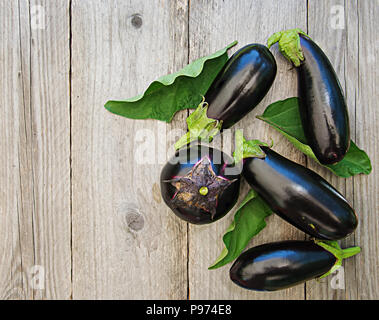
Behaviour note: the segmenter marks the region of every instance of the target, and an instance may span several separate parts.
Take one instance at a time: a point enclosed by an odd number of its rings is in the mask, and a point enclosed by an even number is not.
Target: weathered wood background
[[[0,297],[4,299],[270,299],[379,299],[379,254],[378,250],[379,194],[379,125],[377,60],[378,56],[379,0],[286,0],[207,1],[193,0],[61,0],[0,0]],[[361,245],[362,253],[344,263],[345,289],[332,289],[330,277],[319,282],[311,281],[288,290],[272,293],[249,292],[236,286],[228,279],[228,266],[211,272],[206,270],[223,248],[221,238],[234,213],[209,226],[188,225],[174,216],[161,200],[158,181],[163,159],[173,153],[174,129],[185,129],[186,111],[180,112],[169,125],[154,121],[133,121],[108,113],[102,106],[109,98],[120,99],[139,94],[157,77],[177,70],[196,58],[214,52],[236,39],[240,42],[232,51],[250,42],[263,43],[273,32],[292,27],[301,27],[324,49],[335,67],[345,91],[349,107],[352,138],[370,155],[374,169],[371,175],[344,179],[336,178],[299,153],[282,137],[255,118],[270,102],[296,95],[295,72],[273,47],[278,65],[278,74],[272,89],[258,108],[237,125],[249,138],[274,139],[276,151],[317,171],[344,193],[359,215],[360,224],[355,234],[343,241],[343,245]],[[266,230],[255,239],[252,244],[288,239],[303,239],[305,235],[275,216],[270,216]],[[143,129],[154,131],[155,160],[143,165],[135,161],[136,133]]]

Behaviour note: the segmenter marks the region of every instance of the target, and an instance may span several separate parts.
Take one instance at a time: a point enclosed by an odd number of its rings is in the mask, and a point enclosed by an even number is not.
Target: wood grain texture
[[[69,74],[69,50],[68,1],[63,1],[58,5],[45,1],[1,1],[0,6],[2,29],[1,35],[0,86],[2,90],[0,107],[2,112],[1,139],[1,180],[5,185],[1,197],[1,277],[0,296],[4,298],[17,299],[68,299],[71,293],[70,202],[70,177]],[[32,268],[37,265],[43,268],[45,275],[40,281],[40,289],[36,290],[35,275]],[[36,8],[43,8],[44,28],[34,20],[37,13]]]
[[[379,84],[378,64],[379,52],[379,44],[377,34],[379,23],[377,18],[379,14],[379,0],[369,1],[358,1],[358,69],[357,96],[355,118],[355,128],[357,144],[366,150],[370,157],[373,167],[373,172],[368,176],[359,176],[354,179],[354,205],[360,219],[360,224],[356,233],[356,241],[362,248],[362,252],[357,258],[357,299],[379,299],[379,253],[378,249],[379,229],[379,173],[378,169],[379,159],[379,125],[378,106],[379,94],[377,88]]]
[[[23,272],[23,265],[30,262],[33,264],[33,259],[32,251],[28,250],[29,257],[25,256],[27,252],[25,248],[26,244],[24,240],[28,235],[27,240],[32,240],[32,231],[27,219],[21,219],[25,223],[21,226],[29,229],[24,234],[24,239],[20,239],[21,230],[20,217],[22,209],[27,210],[23,205],[23,199],[31,194],[25,180],[29,177],[25,177],[21,163],[26,167],[28,158],[26,156],[28,145],[24,144],[27,136],[23,126],[28,125],[24,119],[23,82],[21,68],[20,31],[20,18],[18,4],[9,5],[3,0],[0,4],[0,17],[1,27],[4,32],[0,32],[0,86],[1,90],[0,101],[1,118],[0,137],[0,156],[1,160],[0,173],[2,188],[0,195],[0,248],[1,252],[0,295],[1,299],[21,299],[33,296],[26,283],[27,278]],[[24,176],[25,194],[22,198],[21,176]],[[28,210],[30,216],[33,211],[30,203]],[[14,108],[6,107],[10,105]]]
[[[377,215],[372,215],[371,209],[378,205],[377,181],[378,177],[375,171],[376,155],[377,151],[370,151],[375,149],[375,139],[371,140],[369,136],[377,136],[377,126],[373,124],[377,117],[375,112],[369,116],[372,122],[366,121],[364,127],[371,129],[367,139],[359,139],[364,131],[362,117],[367,113],[362,111],[362,106],[372,104],[377,100],[378,96],[372,88],[377,78],[371,76],[368,68],[375,68],[375,59],[378,50],[377,41],[374,36],[375,20],[367,14],[369,10],[373,15],[378,8],[376,1],[363,1],[359,2],[351,1],[309,1],[308,33],[322,48],[332,62],[344,90],[349,111],[351,138],[370,155],[374,168],[373,173],[369,176],[362,175],[347,179],[341,179],[321,168],[313,161],[309,161],[309,167],[319,173],[344,194],[349,202],[356,210],[359,220],[359,225],[357,231],[342,241],[341,245],[346,247],[356,245],[362,246],[361,254],[344,262],[344,284],[340,287],[333,284],[332,276],[320,282],[313,281],[307,284],[307,299],[368,299],[377,298],[378,287],[379,283],[377,275],[378,267],[377,253],[378,225]],[[362,53],[361,49],[368,50]],[[371,147],[369,141],[373,141]],[[363,103],[358,100],[363,99]]]
[[[357,12],[351,7],[349,11],[345,7],[344,1],[309,1],[308,14],[308,33],[312,38],[323,50],[331,62],[335,70],[345,94],[347,103],[349,110],[349,118],[351,126],[351,138],[355,141],[355,94],[354,90],[347,90],[347,86],[357,82],[357,77],[353,70],[357,68],[357,48],[356,37],[354,37],[354,30],[357,26],[357,17],[352,16]],[[306,289],[307,299],[353,299],[356,295],[356,289],[355,258],[344,261],[344,284],[339,287],[331,283],[332,276],[320,281],[311,281],[307,283]],[[307,162],[309,168],[321,175],[346,197],[350,204],[354,207],[353,190],[353,178],[346,179],[340,178],[321,166],[311,159]],[[341,242],[341,245],[346,247],[355,245],[355,234],[352,234]],[[347,62],[349,50],[350,52],[350,61]],[[338,15],[342,18],[337,22]],[[350,16],[344,14],[350,12]]]
[[[306,28],[306,7],[304,1],[288,1],[279,3],[275,1],[191,1],[190,14],[190,60],[213,51],[234,40],[238,39],[239,43],[235,50],[249,43],[265,43],[268,37],[276,31],[297,26],[302,28]],[[219,269],[211,271],[207,270],[221,252],[223,247],[222,236],[233,218],[234,210],[223,219],[213,224],[205,226],[190,226],[189,240],[190,248],[189,272],[190,276],[190,299],[304,299],[304,286],[301,285],[291,289],[275,293],[257,293],[242,289],[233,284],[229,278],[229,272],[230,264]],[[277,48],[272,48],[278,63],[278,74],[271,90],[259,106],[241,121],[235,125],[232,131],[236,128],[243,129],[244,135],[248,138],[260,139],[269,142],[271,138],[275,141],[275,150],[284,155],[300,163],[304,163],[304,156],[298,152],[280,135],[255,117],[263,112],[264,108],[270,103],[274,101],[296,95],[295,76],[294,70],[290,71],[290,66],[278,53]],[[304,235],[278,217],[272,215],[268,220],[268,227],[252,241],[251,246],[273,241],[298,238],[303,239]],[[242,188],[242,197],[246,194],[249,188],[245,182]]]
[[[227,1],[217,0],[143,0],[18,0],[12,1],[0,0],[0,179],[0,299],[322,299],[379,299],[379,254],[378,250],[379,174],[376,168],[379,162],[377,94],[378,79],[377,64],[379,45],[377,37],[379,0],[346,1],[342,0],[252,0]],[[255,117],[271,102],[297,95],[296,72],[278,52],[276,44],[272,49],[278,64],[278,73],[272,88],[261,104],[230,131],[216,138],[212,145],[231,154],[234,129],[243,129],[245,137],[275,142],[274,150],[318,172],[343,193],[356,210],[360,222],[356,233],[341,242],[342,246],[360,245],[363,252],[344,262],[344,289],[333,289],[331,276],[319,282],[311,281],[288,290],[272,293],[251,292],[235,286],[229,279],[229,265],[213,271],[207,270],[223,249],[222,236],[232,220],[235,209],[219,222],[205,226],[188,225],[175,216],[161,200],[159,178],[162,166],[173,153],[173,143],[185,130],[186,111],[179,112],[170,124],[152,120],[134,121],[107,112],[103,106],[108,99],[122,99],[141,93],[155,78],[178,70],[189,62],[219,49],[236,39],[240,42],[231,52],[249,43],[264,43],[273,32],[294,27],[301,27],[322,47],[334,66],[344,89],[349,110],[352,139],[371,156],[373,173],[347,179],[337,178],[294,149],[288,141]],[[268,226],[248,246],[285,239],[304,239],[305,235],[274,215],[268,218]],[[44,271],[44,289],[36,289],[34,281],[39,276],[32,268],[41,265]],[[342,9],[345,22],[341,29],[337,17]],[[250,188],[244,182],[240,197],[240,201]]]
[[[167,154],[172,155],[175,132],[170,132],[178,127],[184,129],[186,110],[175,116],[175,120],[169,125],[153,120],[134,121],[109,113],[103,106],[106,101],[112,99],[122,99],[139,94],[156,78],[179,69],[188,63],[187,44],[187,1],[173,1],[155,2],[153,6],[149,1],[109,1],[77,0],[72,2],[72,156],[73,200],[72,204],[73,224],[73,299],[185,299],[187,295],[187,225],[172,214],[161,199],[159,185],[160,170],[165,163]]]

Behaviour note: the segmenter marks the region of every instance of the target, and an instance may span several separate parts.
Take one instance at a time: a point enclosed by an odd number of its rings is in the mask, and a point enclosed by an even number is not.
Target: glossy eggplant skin
[[[161,186],[161,192],[163,200],[178,217],[188,222],[195,224],[207,224],[216,221],[226,215],[235,205],[238,199],[241,176],[241,171],[237,167],[233,167],[233,160],[227,155],[219,150],[202,145],[196,145],[178,150],[174,156],[170,159],[162,169],[160,178]],[[180,203],[173,201],[177,195],[178,191],[173,184],[167,182],[171,180],[188,175],[196,165],[206,158],[210,160],[212,171],[219,181],[226,183],[226,187],[219,191],[216,201],[210,202],[211,192],[205,196],[200,198],[200,202],[204,200],[206,204],[212,204],[209,211],[204,209],[204,203],[196,207],[196,200],[193,198]],[[211,191],[211,185],[218,184],[212,177],[208,177],[206,185],[196,185],[195,191],[200,189],[203,186],[207,186]]]
[[[211,118],[223,121],[223,130],[232,126],[258,105],[269,90],[276,76],[277,68],[275,58],[266,46],[259,44],[249,44],[239,50],[233,54],[219,73],[208,90],[205,96],[205,100],[209,105],[207,116]]]
[[[274,291],[288,288],[304,282],[321,276],[330,270],[336,262],[336,257],[332,254],[312,241],[297,241],[293,240],[266,244],[254,247],[241,254],[231,267],[230,272],[230,277],[233,282],[242,287],[247,289],[261,291]]]
[[[300,35],[300,42],[304,56],[304,60],[297,69],[298,79],[298,92],[301,118],[304,130],[308,143],[312,149],[320,163],[325,165],[336,163],[342,160],[349,148],[350,142],[350,136],[348,112],[342,89],[333,67],[324,52],[308,37]]]
[[[357,218],[354,211],[341,194],[323,178],[309,169],[289,160],[267,147],[262,147],[262,150],[266,153],[266,157],[262,159],[258,158],[249,158],[245,160],[243,168],[243,175],[249,184],[268,204],[274,212],[290,223],[304,232],[316,238],[326,240],[337,240],[345,237],[354,231],[358,223]]]

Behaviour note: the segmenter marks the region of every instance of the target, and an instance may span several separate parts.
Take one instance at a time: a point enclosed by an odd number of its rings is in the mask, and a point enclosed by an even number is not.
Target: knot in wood
[[[136,28],[137,29],[139,29],[142,25],[143,23],[142,18],[140,14],[133,14],[132,17],[131,22],[132,26]]]

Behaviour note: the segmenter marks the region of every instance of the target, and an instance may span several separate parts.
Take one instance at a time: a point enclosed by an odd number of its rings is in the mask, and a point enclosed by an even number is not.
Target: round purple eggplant
[[[233,167],[233,160],[224,153],[216,149],[201,145],[196,145],[181,149],[168,162],[163,168],[160,179],[162,197],[165,202],[177,216],[186,221],[195,224],[205,224],[213,222],[225,216],[233,207],[238,199],[241,174],[237,167]]]
[[[230,272],[230,278],[236,284],[247,289],[261,291],[274,291],[288,288],[312,279],[320,277],[328,272],[335,265],[337,258],[330,252],[326,250],[312,241],[297,241],[293,240],[266,244],[254,247],[241,254],[231,267]]]
[[[316,173],[309,169],[289,160],[267,147],[261,147],[267,157],[263,158],[248,158],[244,160],[243,171],[243,175],[251,187],[264,199],[274,212],[290,223],[304,232],[316,238],[326,240],[333,240],[342,239],[354,231],[358,223],[357,218],[354,211],[343,196],[332,186],[324,179]]]
[[[266,46],[259,44],[249,44],[240,49],[232,55],[211,85],[205,96],[205,100],[209,105],[207,115],[210,118],[223,121],[222,128],[226,129],[232,126],[258,105],[269,90],[276,76],[277,68],[275,58]]]

